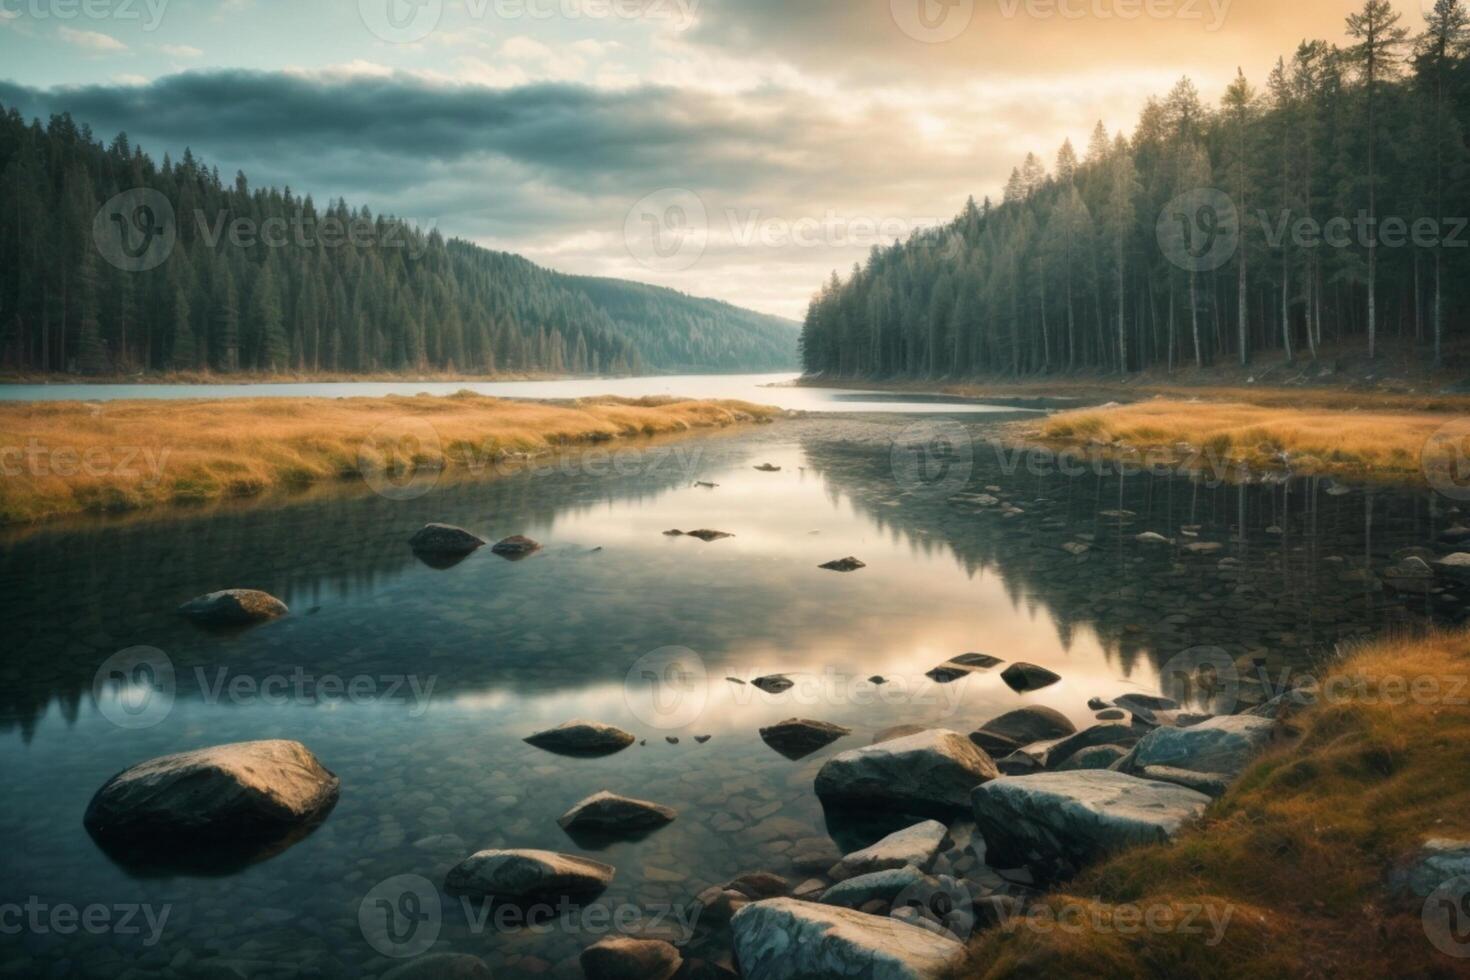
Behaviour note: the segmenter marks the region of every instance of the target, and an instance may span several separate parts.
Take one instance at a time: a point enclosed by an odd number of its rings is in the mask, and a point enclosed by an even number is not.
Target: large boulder
[[[582,952],[579,963],[587,980],[670,980],[681,968],[684,960],[678,949],[668,942],[660,940],[645,940],[619,936],[611,936],[602,939]]]
[[[955,971],[965,956],[964,946],[953,940],[891,918],[872,916],[847,909],[786,899],[776,899],[747,905],[733,918],[732,927],[735,954],[744,980],[813,980],[835,976],[857,980],[940,980]]]
[[[930,820],[891,834],[871,846],[847,855],[830,870],[829,875],[835,882],[884,870],[912,866],[926,871],[933,865],[948,834],[948,828],[941,822]]]
[[[1237,776],[1270,741],[1276,724],[1272,719],[1243,715],[1217,717],[1187,728],[1162,727],[1144,737],[1121,763],[1123,771],[1132,772],[1155,766],[1204,773],[1214,773]]]
[[[1185,822],[1199,816],[1211,801],[1207,796],[1173,784],[1154,782],[1113,771],[1078,771],[1003,778],[978,787],[972,795],[977,828],[986,842],[988,863],[1001,867],[1030,866],[1044,881],[1069,877],[1089,863],[1131,846],[1161,842],[1172,838]]]
[[[568,832],[596,835],[638,834],[664,826],[676,819],[676,811],[668,807],[646,801],[624,797],[605,791],[586,798],[575,805],[557,821]]]
[[[484,546],[487,542],[476,535],[462,528],[444,524],[432,523],[427,525],[414,534],[409,543],[413,551],[422,555],[461,556],[469,554]]]
[[[890,905],[906,892],[917,892],[921,890],[931,893],[942,888],[937,879],[930,878],[921,870],[911,865],[904,865],[861,875],[843,880],[824,891],[819,900],[823,904],[859,909],[873,902],[882,902]]]
[[[799,760],[850,734],[850,729],[828,723],[803,719],[789,719],[778,724],[760,729],[760,736],[764,742],[779,753],[791,760]]]
[[[969,793],[977,786],[1000,775],[992,759],[968,739],[952,731],[937,729],[845,752],[829,760],[818,773],[814,787],[824,805],[888,808],[910,813],[942,816],[965,811],[969,804]]]
[[[1050,749],[1047,756],[1047,767],[1056,768],[1066,763],[1081,751],[1106,745],[1134,745],[1139,739],[1131,724],[1131,715],[1126,720],[1102,722],[1058,741]]]
[[[524,739],[527,743],[544,750],[564,755],[581,756],[595,756],[612,754],[630,746],[636,740],[633,735],[616,727],[596,722],[573,720],[555,728],[534,734]]]
[[[1037,704],[1012,711],[988,722],[970,736],[971,740],[994,757],[999,757],[1036,742],[1059,739],[1074,734],[1077,730],[1071,720],[1054,709]]]
[[[84,815],[84,826],[100,841],[125,841],[135,839],[227,841],[274,838],[321,819],[337,801],[341,782],[302,744],[290,741],[260,741],[227,745],[170,755],[144,762],[110,778],[94,795]]]
[[[472,855],[450,870],[445,881],[446,888],[457,894],[513,901],[526,901],[586,898],[600,894],[611,882],[616,870],[611,866],[576,856],[538,850],[487,850]]]
[[[178,609],[179,614],[203,626],[219,628],[244,627],[273,620],[288,614],[290,610],[284,602],[265,592],[245,589],[230,589],[203,595],[183,604]]]

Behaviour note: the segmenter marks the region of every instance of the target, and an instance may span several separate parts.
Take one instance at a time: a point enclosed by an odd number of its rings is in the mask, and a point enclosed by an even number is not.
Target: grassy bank
[[[1139,403],[1065,413],[1016,427],[1017,434],[1053,448],[1093,452],[1111,456],[1146,454],[1150,462],[1263,470],[1287,467],[1297,473],[1341,476],[1346,478],[1422,482],[1432,473],[1452,474],[1457,461],[1452,446],[1434,439],[1457,415],[1442,412],[1252,404],[1238,401],[1209,402],[1160,399]]]
[[[564,404],[517,402],[462,393],[448,398],[246,399],[111,402],[99,405],[72,402],[0,404],[0,524],[29,523],[86,512],[125,512],[163,505],[252,496],[336,480],[360,480],[371,473],[398,482],[417,469],[480,472],[496,462],[566,447],[772,420],[778,411],[745,403],[662,399],[594,399]]]
[[[1202,820],[1171,844],[1130,851],[1092,870],[1049,897],[1047,905],[1059,916],[1064,908],[1104,927],[1044,931],[1021,923],[983,934],[973,945],[971,976],[990,978],[1051,976],[1072,977],[1463,976],[1467,960],[1451,958],[1432,947],[1421,920],[1424,901],[1395,896],[1388,879],[1428,838],[1470,839],[1470,712],[1461,680],[1470,674],[1470,634],[1441,634],[1419,641],[1388,641],[1366,649],[1330,670],[1344,696],[1325,698],[1291,722],[1301,736],[1284,740],[1254,765]],[[1134,910],[1174,909],[1178,923],[1190,912],[1202,931],[1139,928]],[[1434,678],[1439,694],[1408,698],[1401,685],[1416,678]]]

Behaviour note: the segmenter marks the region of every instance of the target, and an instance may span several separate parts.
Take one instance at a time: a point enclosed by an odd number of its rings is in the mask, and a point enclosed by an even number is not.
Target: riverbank
[[[599,398],[567,403],[529,403],[462,393],[451,397],[321,398],[245,398],[213,400],[20,403],[0,405],[0,525],[28,524],[83,513],[122,513],[169,505],[258,496],[274,490],[302,489],[330,481],[365,480],[387,494],[399,493],[419,473],[484,472],[487,468],[568,447],[772,421],[779,411],[745,402],[652,398]]]
[[[1432,919],[1425,901],[1441,881],[1413,875],[1429,840],[1470,841],[1470,784],[1462,778],[1470,759],[1470,710],[1466,706],[1470,656],[1465,633],[1439,633],[1419,640],[1401,639],[1376,643],[1327,670],[1314,705],[1286,723],[1277,722],[1280,738],[1199,821],[1171,843],[1129,851],[1084,873],[1043,900],[1044,913],[983,934],[972,944],[969,977],[1190,976],[1457,976],[1464,961],[1437,949]],[[1157,928],[1157,923],[1182,923],[1189,912],[1192,928]],[[1070,918],[1084,926],[1061,928]]]
[[[263,385],[305,383],[319,384],[396,382],[441,383],[515,382],[557,380],[577,377],[563,373],[533,372],[499,372],[490,374],[457,372],[375,372],[353,373],[297,371],[245,371],[234,373],[222,373],[206,370],[131,372],[90,375],[62,372],[38,372],[8,371],[0,372],[0,385]]]
[[[1141,403],[1080,410],[1018,424],[1007,429],[1015,439],[1066,452],[1154,466],[1183,467],[1224,475],[1278,472],[1336,477],[1351,480],[1420,484],[1459,480],[1456,432],[1448,429],[1460,416],[1453,413],[1266,406],[1235,401],[1207,402],[1196,400],[1160,399]]]
[[[1200,385],[1162,384],[1149,377],[981,383],[872,382],[869,386],[880,390],[937,392],[967,398],[1053,405],[1069,399],[1090,406],[1009,424],[1001,430],[1006,442],[1103,460],[1170,469],[1193,469],[1224,478],[1276,473],[1329,476],[1356,481],[1425,485],[1459,484],[1462,435],[1453,424],[1470,413],[1470,395],[1391,389],[1336,386],[1290,387],[1223,385],[1215,373]],[[806,387],[847,386],[858,382],[804,379]]]

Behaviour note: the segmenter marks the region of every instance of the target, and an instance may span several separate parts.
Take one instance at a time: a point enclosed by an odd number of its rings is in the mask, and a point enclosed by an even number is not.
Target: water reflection
[[[0,875],[6,893],[178,903],[173,929],[160,949],[140,950],[115,937],[115,954],[133,966],[160,968],[183,948],[248,975],[383,973],[386,961],[356,933],[356,905],[376,882],[410,872],[435,881],[474,849],[503,846],[579,850],[554,820],[580,798],[609,789],[678,808],[676,823],[637,841],[597,842],[597,856],[620,870],[602,904],[687,903],[701,889],[758,867],[800,879],[805,855],[868,838],[879,828],[829,826],[810,788],[824,759],[897,724],[939,725],[964,732],[1023,703],[1044,703],[1084,722],[1088,698],[1164,688],[1195,698],[1162,670],[1179,653],[1206,644],[1239,658],[1306,663],[1345,640],[1387,629],[1461,617],[1461,595],[1390,596],[1375,577],[1398,549],[1429,543],[1451,519],[1428,495],[1383,492],[1334,495],[1320,482],[1214,487],[1186,479],[1015,471],[982,449],[964,492],[1002,497],[1016,513],[895,479],[891,442],[907,420],[827,417],[703,441],[693,466],[521,476],[444,488],[411,503],[361,496],[98,529],[49,532],[12,541],[0,555],[0,608],[12,639],[0,687],[0,758],[15,792],[0,821],[13,855]],[[149,756],[253,738],[300,738],[343,780],[340,805],[307,840],[225,877],[142,877],[94,848],[80,825],[87,799],[107,777]],[[206,635],[173,615],[180,601],[223,586],[264,588],[289,602],[289,618],[232,636]],[[572,977],[585,933],[486,935],[446,921],[447,946],[479,952],[509,977],[528,956]],[[137,709],[141,693],[129,682],[93,687],[99,669],[118,649],[156,647],[173,671],[166,712],[137,728],[112,723],[113,697]],[[482,551],[443,571],[417,561],[406,542],[431,520],[463,525],[488,540],[526,533],[546,547],[518,564]],[[607,759],[569,759],[529,748],[522,738],[578,717],[633,731],[641,742]],[[925,675],[970,651],[1046,666],[1063,681],[1035,694],[1015,695],[991,669],[942,685]],[[853,732],[810,756],[788,760],[761,741],[757,730],[795,715],[843,725]],[[98,949],[33,935],[24,942],[35,973]],[[817,566],[850,554],[868,563],[864,571],[838,576]],[[734,537],[712,541],[663,535],[670,527],[718,529]],[[791,689],[768,695],[749,682],[780,673]],[[1178,546],[1139,544],[1144,530],[1178,539]],[[1218,544],[1215,554],[1192,554],[1185,543]]]

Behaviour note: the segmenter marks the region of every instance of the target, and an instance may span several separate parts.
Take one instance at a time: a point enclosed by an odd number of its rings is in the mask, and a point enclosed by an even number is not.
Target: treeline
[[[1386,0],[1368,0],[1347,19],[1348,46],[1309,40],[1277,65],[1262,90],[1240,75],[1212,107],[1185,78],[1165,98],[1149,100],[1130,139],[1097,127],[1081,159],[1069,141],[1059,150],[1051,173],[1034,153],[1012,174],[1001,205],[971,200],[955,222],[873,253],[844,280],[835,275],[811,303],[801,340],[807,372],[848,376],[1023,374],[1084,368],[1122,371],[1240,361],[1266,349],[1313,357],[1324,343],[1361,342],[1374,357],[1386,335],[1420,342],[1426,362],[1441,363],[1446,342],[1464,336],[1470,312],[1470,187],[1466,133],[1470,126],[1470,36],[1466,0],[1437,0],[1421,34],[1412,34]]]
[[[189,153],[159,165],[122,135],[105,145],[65,114],[27,123],[17,111],[0,109],[0,363],[10,370],[102,374],[166,371],[348,373],[439,371],[627,374],[684,368],[784,369],[796,363],[795,333],[785,321],[639,284],[582,280],[540,268],[517,256],[489,251],[338,200],[322,208],[286,189],[253,189],[242,173],[229,184]],[[164,261],[149,269],[145,246],[164,247],[162,208],[140,210],[143,191],[159,193],[173,213]],[[129,195],[116,215],[103,209],[122,193]]]

